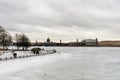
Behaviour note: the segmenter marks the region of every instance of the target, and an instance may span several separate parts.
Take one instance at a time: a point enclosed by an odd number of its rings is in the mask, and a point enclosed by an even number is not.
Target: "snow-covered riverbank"
[[[61,53],[62,54],[57,53],[53,54],[44,56],[39,56],[27,58],[19,59],[5,61],[1,61],[0,64],[0,80],[14,80],[11,76],[10,78],[10,75],[17,72],[18,71],[22,70],[26,70],[27,68],[31,68],[37,66],[39,66],[43,64],[47,64],[56,62],[67,58],[69,54]],[[15,79],[15,80],[19,80],[20,79]]]
[[[33,53],[32,51],[14,51],[14,54],[12,51],[8,50],[9,51],[0,52],[0,61],[4,61],[9,60],[21,58],[26,58],[35,56],[39,56],[51,54],[56,53],[56,51],[54,50],[42,50],[37,53]],[[58,51],[58,53],[59,53],[59,52]],[[16,55],[16,56],[15,57],[15,55]]]

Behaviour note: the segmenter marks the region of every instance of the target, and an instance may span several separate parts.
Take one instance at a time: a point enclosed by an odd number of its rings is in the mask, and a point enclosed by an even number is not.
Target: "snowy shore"
[[[0,80],[10,80],[13,78],[10,79],[10,75],[13,73],[17,73],[15,72],[22,70],[26,70],[27,68],[31,68],[35,66],[41,66],[41,64],[47,64],[56,62],[66,58],[66,57],[69,55],[64,53],[58,54],[60,53],[56,53],[54,54],[43,56],[39,56],[27,58],[19,59],[5,61],[1,61],[0,64],[0,70],[1,68],[0,73]],[[14,80],[18,80],[20,79],[16,79]]]
[[[22,58],[26,58],[35,56],[39,56],[51,54],[56,53],[54,50],[43,50],[39,51],[39,53],[38,54],[34,53],[31,51],[14,51],[15,55],[16,53],[16,58],[13,54],[12,51],[8,50],[9,51],[3,51],[5,52],[0,51],[0,61],[10,60],[15,59]]]

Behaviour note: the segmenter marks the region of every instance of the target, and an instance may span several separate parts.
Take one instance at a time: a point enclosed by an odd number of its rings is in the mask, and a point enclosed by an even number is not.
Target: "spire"
[[[79,42],[78,37],[76,41],[78,43]]]

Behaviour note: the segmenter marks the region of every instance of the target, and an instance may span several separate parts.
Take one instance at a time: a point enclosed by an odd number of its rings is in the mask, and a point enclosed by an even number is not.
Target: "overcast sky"
[[[47,37],[50,37],[52,41],[59,41],[61,38],[63,41],[76,41],[77,37],[79,40],[79,41],[86,38],[96,38],[96,37],[100,40],[119,40],[120,38],[120,28],[119,30],[120,24],[120,0],[0,0],[0,25],[6,29],[8,31],[9,31],[12,36],[15,36],[16,33],[24,33],[33,41],[37,40],[40,41],[45,41]]]

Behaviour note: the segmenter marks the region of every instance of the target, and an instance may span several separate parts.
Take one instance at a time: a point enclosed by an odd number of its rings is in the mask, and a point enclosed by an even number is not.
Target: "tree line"
[[[0,47],[1,45],[3,50],[8,49],[8,46],[12,45],[13,41],[13,39],[11,35],[10,36],[9,32],[7,32],[1,25],[0,28]],[[21,46],[22,48],[22,50],[27,50],[30,45],[31,42],[29,38],[24,34],[16,34],[15,39],[15,46],[16,44],[18,51],[20,48]]]

